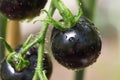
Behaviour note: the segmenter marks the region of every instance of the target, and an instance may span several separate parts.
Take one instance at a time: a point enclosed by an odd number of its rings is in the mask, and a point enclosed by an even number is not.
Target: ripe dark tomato
[[[4,14],[7,18],[15,20],[19,20],[27,18],[31,18],[36,16],[39,15],[41,9],[44,8],[45,4],[46,4],[47,0],[0,0],[0,12]]]
[[[93,23],[91,22],[86,18],[85,17],[81,17],[74,27],[70,29],[63,31],[60,30],[54,27],[53,32],[52,30],[51,41],[51,46],[53,54],[56,60],[61,64],[66,67],[70,69],[81,69],[86,67],[90,65],[95,62],[99,55],[101,51],[101,40],[98,32],[96,28],[95,28]]]
[[[29,67],[22,69],[24,70],[19,71],[15,70],[14,67],[11,66],[6,60],[6,59],[3,60],[1,64],[0,74],[1,72],[0,76],[1,74],[1,79],[4,80],[32,80],[36,66],[37,58],[37,47],[33,47],[27,52],[26,59],[28,59],[30,63]],[[43,60],[43,69],[46,70],[46,75],[48,79],[49,79],[52,72],[52,64],[50,58],[47,54],[45,54]],[[17,51],[17,53],[20,49],[20,47],[16,49]]]

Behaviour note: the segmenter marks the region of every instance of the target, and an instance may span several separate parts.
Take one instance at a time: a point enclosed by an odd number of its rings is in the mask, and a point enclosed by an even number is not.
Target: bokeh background
[[[93,21],[96,26],[100,31],[102,40],[102,49],[101,54],[98,59],[97,62],[90,66],[85,69],[84,76],[84,80],[120,80],[120,43],[120,0],[96,0],[95,10],[94,13],[94,17]],[[51,54],[52,54],[51,50],[50,49],[50,45],[49,40],[52,27],[50,24],[50,27],[48,31],[48,34],[46,40],[47,40],[46,43],[48,45],[46,48],[46,52],[50,52],[49,53],[51,56],[53,64],[53,73],[51,77],[51,80],[74,80],[75,75],[75,71],[69,70],[65,68],[59,64],[58,63],[53,57]],[[22,44],[28,36],[29,34],[33,33],[38,33],[40,30],[42,26],[42,23],[40,22],[32,23],[36,20],[40,18],[44,18],[45,15],[41,13],[42,16],[38,17],[33,20],[29,22],[25,21],[21,21],[19,25],[20,32],[19,36],[21,36],[21,38],[19,38],[20,42],[20,43],[17,44]],[[67,7],[75,14],[77,13],[77,5],[75,1],[76,0],[63,0]],[[56,11],[53,17],[57,20],[58,20],[61,18],[57,11]],[[49,3],[50,1],[48,0],[48,2],[45,8],[48,9]]]

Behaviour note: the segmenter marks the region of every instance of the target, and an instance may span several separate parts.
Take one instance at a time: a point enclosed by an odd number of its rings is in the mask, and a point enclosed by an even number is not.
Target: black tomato
[[[86,18],[85,17],[81,17],[74,27],[70,29],[64,31],[60,30],[55,27],[53,29],[51,37],[51,46],[53,54],[56,60],[61,64],[69,69],[81,69],[86,67],[90,65],[96,61],[98,57],[101,52],[101,44],[102,46],[101,39],[99,33],[96,28],[92,22]],[[63,21],[62,19],[61,21]]]
[[[1,79],[4,80],[32,80],[36,66],[37,60],[37,47],[32,47],[27,53],[26,58],[30,63],[29,67],[27,67],[23,69],[20,71],[15,70],[14,67],[11,66],[6,60],[6,59],[3,60],[1,64],[0,75],[1,75]],[[48,79],[50,78],[52,71],[52,64],[50,58],[47,54],[44,54],[43,63],[43,68],[46,72],[46,75]],[[17,53],[20,49],[20,47],[16,49],[17,51]]]
[[[47,0],[0,0],[0,12],[8,18],[11,19],[15,20],[19,20],[29,18],[35,17],[35,16],[39,15],[41,9],[44,8],[45,4],[46,4]]]

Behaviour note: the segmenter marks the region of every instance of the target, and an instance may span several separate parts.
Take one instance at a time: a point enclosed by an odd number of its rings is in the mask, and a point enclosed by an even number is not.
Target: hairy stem
[[[40,78],[40,80],[48,80],[46,76],[43,74],[45,74],[43,70],[43,59],[44,47],[44,40],[39,46],[38,54],[39,52],[38,56],[38,60],[37,65],[38,65],[36,70],[39,72],[38,73],[38,74]],[[37,69],[38,69],[39,70],[37,70]]]
[[[41,43],[39,44],[38,55],[37,66],[35,72],[35,76],[34,74],[33,80],[37,80],[39,75],[40,79],[41,80],[47,80],[46,76],[45,75],[42,67],[43,65],[42,66],[43,59],[44,45],[45,36],[48,28],[49,23],[48,25],[48,23],[44,23],[43,27],[42,28],[41,32],[35,40],[35,41],[32,42],[28,47],[28,48],[32,46],[30,45],[33,45],[37,43],[37,42]],[[55,10],[55,8],[52,1],[51,2],[50,6],[48,12],[51,16],[52,16]],[[48,18],[47,16],[46,18]]]
[[[71,24],[74,24],[74,17],[72,13],[64,4],[61,0],[54,0],[54,4],[55,6],[59,11],[59,12],[64,19],[65,24],[66,23],[71,22]]]
[[[64,4],[61,0],[53,0],[55,6],[58,10],[60,14],[64,20],[64,26],[62,27],[65,27],[67,29],[74,27],[72,26],[75,25],[75,21],[74,17],[72,13]]]
[[[45,36],[46,32],[48,28],[49,23],[48,25],[48,23],[44,23],[44,24],[41,31],[34,41],[26,46],[22,51],[22,53],[26,53],[28,50],[29,49],[35,45],[37,43],[41,43],[41,42]],[[52,16],[55,10],[55,8],[52,1],[51,0],[51,4],[49,8],[48,13]],[[46,18],[48,18],[47,16]]]

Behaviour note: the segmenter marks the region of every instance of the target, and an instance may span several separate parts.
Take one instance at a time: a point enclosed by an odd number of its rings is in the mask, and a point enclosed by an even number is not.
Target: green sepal
[[[30,34],[25,42],[23,43],[22,48],[25,48],[30,42],[33,36],[33,34]]]
[[[29,66],[30,64],[28,60],[23,59],[22,55],[20,54],[22,53],[18,53],[18,64],[15,66],[16,70],[20,71],[21,70]]]
[[[25,68],[29,66],[30,65],[29,61],[24,59],[21,54],[22,53],[19,53],[13,52],[9,54],[6,59],[9,64],[15,68],[15,70],[20,71]]]
[[[8,44],[4,38],[0,37],[0,40],[2,40],[6,48],[9,52],[10,53],[14,52],[14,51],[10,45]]]

